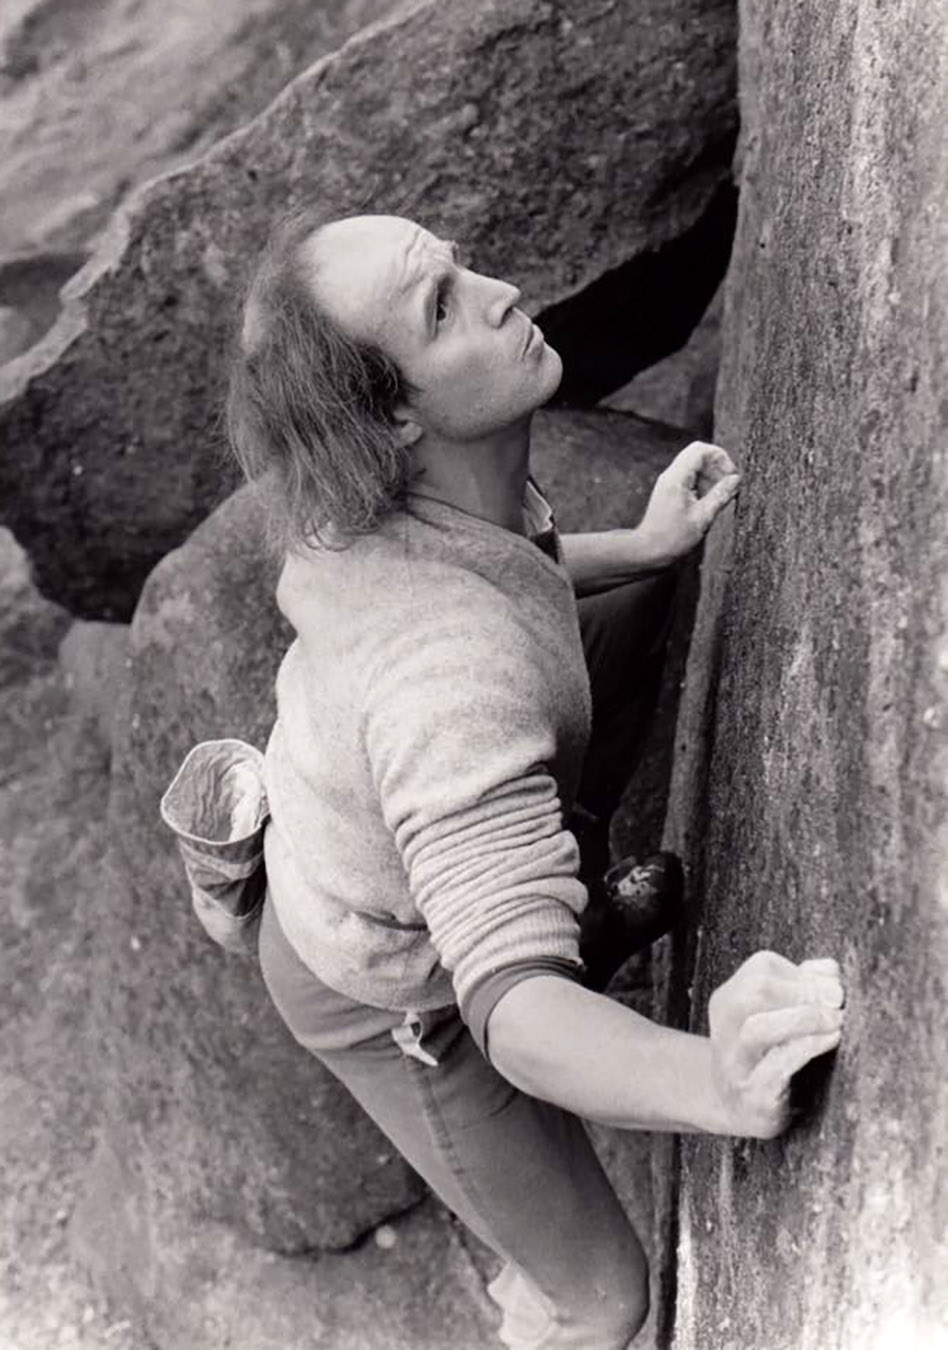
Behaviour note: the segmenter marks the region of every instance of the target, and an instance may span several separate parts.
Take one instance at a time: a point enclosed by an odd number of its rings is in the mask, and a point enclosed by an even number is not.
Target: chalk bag
[[[194,912],[210,937],[230,952],[254,954],[266,887],[263,847],[264,832],[269,813],[263,778],[263,756],[257,748],[235,738],[198,743],[188,754],[160,802],[161,817],[175,834],[187,877]]]

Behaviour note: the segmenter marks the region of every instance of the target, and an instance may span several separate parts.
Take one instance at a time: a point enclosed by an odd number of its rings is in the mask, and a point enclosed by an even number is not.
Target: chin
[[[541,384],[542,396],[537,404],[538,407],[542,406],[551,399],[556,392],[561,382],[563,373],[563,363],[557,351],[547,344],[543,354],[541,370]]]

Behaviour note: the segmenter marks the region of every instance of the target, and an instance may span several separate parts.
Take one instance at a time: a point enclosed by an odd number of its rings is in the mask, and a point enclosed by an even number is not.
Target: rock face
[[[73,1178],[86,1161],[97,1123],[102,1055],[91,1010],[90,953],[98,939],[97,906],[101,895],[108,763],[87,719],[72,710],[56,660],[57,646],[70,616],[38,595],[30,584],[28,561],[7,531],[0,531],[0,756],[3,784],[0,794],[0,873],[3,879],[0,909],[0,1145],[4,1177],[0,1198],[0,1344],[27,1348],[62,1343],[81,1326],[87,1342],[140,1350],[141,1343],[117,1330],[105,1340],[110,1319],[97,1317],[84,1284],[68,1261],[66,1222],[73,1205]]]
[[[279,1251],[346,1246],[371,1226],[420,1198],[421,1186],[338,1084],[293,1042],[269,1004],[254,961],[223,954],[195,924],[172,837],[157,817],[157,799],[193,742],[226,734],[263,746],[274,714],[272,679],[288,640],[270,596],[273,579],[261,565],[261,542],[252,501],[246,491],[234,497],[149,579],[131,627],[129,697],[114,746],[109,815],[116,876],[103,898],[101,1023],[108,1046],[112,1108],[87,1191],[90,1206],[110,1217],[105,1233],[117,1251],[137,1245],[143,1262],[151,1244],[149,1229],[164,1224],[163,1205],[243,1228]],[[127,1196],[121,1207],[135,1231],[115,1236],[115,1213],[102,1198],[110,1192]],[[160,1196],[152,1194],[152,1176],[161,1176]]]
[[[58,656],[61,670],[73,704],[85,715],[95,720],[102,743],[110,748],[120,713],[130,660],[128,653],[128,625],[77,620],[73,623],[60,644]]]
[[[367,1226],[417,1198],[418,1186],[342,1090],[290,1039],[272,1010],[253,963],[223,953],[206,939],[189,909],[173,841],[158,820],[158,799],[187,750],[198,739],[235,734],[263,747],[274,715],[272,688],[277,667],[290,637],[272,601],[276,567],[264,562],[256,502],[245,490],[236,494],[155,570],[144,590],[130,630],[131,688],[117,721],[109,815],[116,875],[102,896],[101,935],[95,958],[102,975],[98,1021],[107,1051],[107,1122],[75,1225],[77,1250],[118,1298],[150,1286],[174,1288],[179,1275],[159,1257],[194,1241],[194,1215],[250,1231],[265,1244],[282,1250],[345,1245]],[[536,473],[559,505],[564,528],[636,522],[653,480],[686,436],[620,413],[540,414],[536,429]],[[668,738],[652,747],[640,794],[668,775]]]
[[[848,999],[847,1025],[839,1053],[800,1077],[807,1117],[782,1141],[746,1144],[690,1140],[683,1144],[676,1345],[688,1349],[937,1346],[948,1344],[948,1203],[943,1169],[948,1141],[948,588],[948,273],[948,21],[940,7],[745,1],[742,8],[743,189],[726,311],[716,433],[738,455],[746,472],[732,537],[718,536],[715,568],[702,594],[681,730],[670,839],[686,846],[703,903],[695,973],[695,1022],[700,1026],[710,990],[756,947],[771,947],[796,960],[827,953],[841,960]]]
[[[38,594],[32,582],[28,558],[8,530],[0,528],[0,613],[3,621],[0,633],[0,687],[14,684],[27,678],[39,661],[46,661],[53,655],[70,622],[68,613]]]
[[[220,0],[212,7],[197,7],[188,0],[96,0],[92,5],[60,0],[10,0],[0,16],[0,197],[5,202],[0,231],[0,258],[85,247],[128,186],[185,164],[263,108],[293,75],[340,44],[363,25],[395,10],[399,0],[348,0],[318,3],[307,0]]]
[[[6,447],[0,479],[4,518],[30,550],[40,587],[86,618],[128,618],[146,574],[234,485],[221,463],[219,413],[225,357],[239,288],[275,214],[306,197],[325,202],[326,213],[385,209],[413,216],[470,246],[477,266],[522,283],[532,310],[563,300],[641,252],[658,249],[694,225],[729,172],[734,129],[734,14],[729,0],[644,0],[633,15],[617,0],[586,0],[566,14],[544,0],[503,0],[460,6],[424,0],[398,21],[369,30],[295,80],[271,107],[188,169],[150,184],[119,216],[95,260],[69,285],[67,311],[45,340],[3,371],[0,432]]]

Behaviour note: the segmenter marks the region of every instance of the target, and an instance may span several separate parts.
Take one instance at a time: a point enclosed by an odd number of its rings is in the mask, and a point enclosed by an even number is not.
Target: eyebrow
[[[430,325],[431,300],[445,280],[442,272],[406,283],[404,291],[420,290],[422,301],[421,311],[423,318],[423,326],[426,332]],[[441,240],[437,242],[448,249],[452,263],[458,266],[460,258],[460,247],[456,241],[450,240]]]
[[[398,286],[398,293],[403,294],[412,290],[427,278],[417,276],[417,269],[411,269],[412,274],[402,280]],[[436,243],[449,251],[451,259],[456,265],[459,261],[460,247],[455,241],[435,239]],[[405,256],[405,261],[409,259],[417,246],[417,240],[411,244]]]

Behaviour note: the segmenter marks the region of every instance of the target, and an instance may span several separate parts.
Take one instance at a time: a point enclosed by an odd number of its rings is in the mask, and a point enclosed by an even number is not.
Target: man
[[[598,693],[612,700],[605,730],[627,726],[627,702],[646,697],[662,642],[668,581],[641,581],[692,549],[737,488],[737,471],[722,448],[694,443],[659,478],[642,523],[633,529],[558,537],[529,471],[530,417],[556,390],[561,361],[520,308],[517,287],[468,269],[452,244],[399,217],[356,217],[321,226],[305,213],[276,234],[249,294],[229,409],[235,449],[249,476],[268,483],[287,555],[277,599],[298,633],[278,676],[278,718],[267,752],[267,899],[260,958],[271,995],[297,1039],[334,1071],[441,1197],[506,1263],[490,1291],[504,1314],[500,1335],[507,1346],[622,1350],[644,1320],[649,1302],[645,1256],[589,1145],[581,1117],[619,1127],[772,1136],[786,1127],[790,1078],[801,1065],[839,1043],[842,994],[836,962],[755,954],[711,997],[710,1038],[662,1028],[584,986],[578,937],[586,899],[574,829],[575,807],[600,818],[616,800],[595,775]],[[592,633],[623,637],[597,662]],[[583,624],[583,604],[603,595],[607,605]],[[607,654],[622,648],[629,662],[617,675]]]

